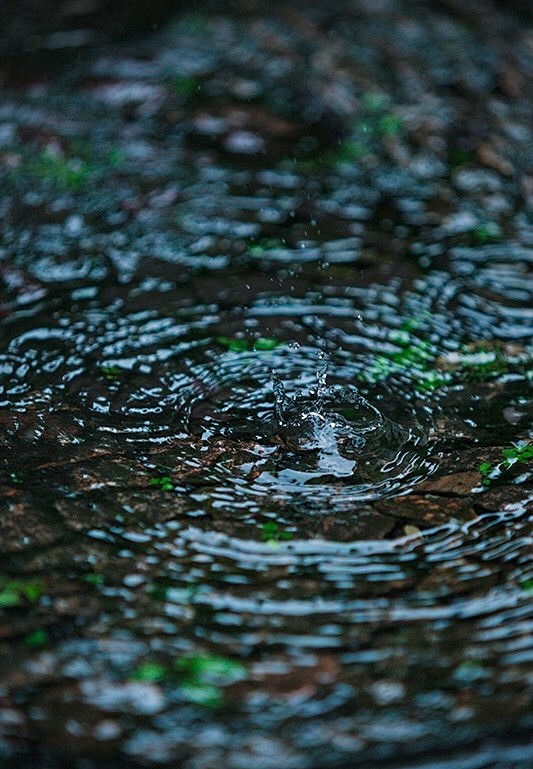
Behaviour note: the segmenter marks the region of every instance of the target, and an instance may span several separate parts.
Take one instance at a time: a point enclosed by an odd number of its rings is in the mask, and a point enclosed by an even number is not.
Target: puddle
[[[525,735],[531,726],[531,521],[528,513],[531,303],[527,280],[532,239],[522,158],[532,125],[520,84],[529,64],[524,28],[511,10],[488,11],[483,27],[457,18],[446,4],[436,10],[394,2],[347,4],[343,18],[323,7],[203,13],[185,13],[144,40],[78,51],[75,66],[41,70],[6,61],[1,65],[7,91],[0,112],[0,319],[0,477],[2,501],[0,756],[6,767],[101,769],[125,767],[341,767],[526,769],[531,759]]]

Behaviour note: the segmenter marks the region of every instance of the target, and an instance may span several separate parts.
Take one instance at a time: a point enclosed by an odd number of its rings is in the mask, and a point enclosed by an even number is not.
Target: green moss
[[[37,603],[43,594],[43,585],[38,581],[16,581],[0,580],[0,608],[8,608]]]
[[[100,368],[101,372],[108,381],[113,382],[118,380],[122,370],[121,368],[115,365],[102,365]]]
[[[253,345],[253,349],[257,351],[270,351],[278,347],[280,343],[274,338],[260,337],[254,341]]]
[[[223,336],[218,336],[216,339],[217,343],[222,346],[233,352],[245,352],[251,350],[250,344],[247,339],[235,338],[231,338]]]
[[[104,581],[104,578],[102,574],[94,573],[88,573],[81,576],[81,580],[85,582],[97,586],[103,585]]]
[[[292,533],[282,529],[279,524],[273,521],[267,521],[262,526],[262,536],[265,542],[273,542],[288,541],[292,539]]]
[[[487,381],[512,371],[527,377],[531,361],[530,354],[525,350],[509,348],[498,342],[468,345],[455,352],[447,354],[440,359],[439,367],[452,373],[456,381]]]
[[[502,449],[502,455],[504,458],[504,466],[509,467],[516,463],[525,463],[531,461],[533,458],[533,443],[528,443],[526,444],[515,444],[510,447]]]
[[[69,189],[74,191],[80,189],[86,182],[89,176],[90,170],[89,164],[84,160],[76,156],[67,156],[53,151],[47,148],[41,152],[37,158],[27,164],[26,171],[30,174],[46,181],[56,186]]]
[[[132,680],[154,682],[170,682],[178,685],[180,695],[189,702],[208,708],[217,708],[223,703],[223,687],[233,684],[247,677],[247,668],[239,662],[219,655],[202,654],[179,657],[171,667],[151,660],[147,660],[139,665],[132,674]]]
[[[144,662],[137,668],[132,677],[134,680],[141,681],[158,682],[164,680],[167,676],[167,669],[162,665],[152,662]]]
[[[374,91],[369,91],[362,94],[361,99],[361,105],[366,113],[382,113],[390,107],[390,98],[386,93]]]
[[[198,654],[200,655],[189,656],[178,658],[175,663],[176,670],[185,675],[190,679],[198,683],[204,683],[213,685],[222,686],[234,683],[246,677],[247,673],[246,667],[240,663],[227,657],[216,655]]]
[[[359,119],[353,124],[349,135],[334,149],[321,152],[311,156],[292,160],[292,167],[304,173],[314,173],[333,168],[338,165],[356,163],[379,155],[392,138],[400,136],[405,129],[402,120],[391,108],[391,100],[387,94],[376,92],[367,92],[362,95],[360,101],[361,110]]]
[[[150,485],[158,488],[164,491],[168,491],[173,490],[174,484],[171,477],[167,475],[163,476],[152,477],[150,480]]]
[[[215,338],[217,343],[232,352],[268,351],[271,351],[279,346],[280,343],[274,338],[261,337],[250,341],[241,337],[235,338],[231,338],[224,336],[220,336]]]
[[[175,668],[184,678],[180,684],[180,693],[189,701],[207,708],[218,708],[223,702],[223,692],[221,687],[229,685],[245,678],[247,674],[245,666],[238,662],[218,655],[196,655],[189,657],[183,657],[176,660]]]
[[[521,442],[512,445],[501,450],[502,461],[494,465],[487,461],[481,462],[478,469],[482,477],[481,482],[483,486],[488,486],[494,481],[501,478],[512,466],[518,463],[529,463],[533,458],[533,443],[527,443]]]
[[[389,137],[397,135],[401,133],[403,129],[403,125],[402,122],[398,116],[389,113],[380,117],[377,124],[377,131],[380,136],[385,137]]]
[[[30,633],[25,636],[24,640],[25,644],[31,648],[40,648],[45,646],[49,643],[49,638],[46,630],[42,629],[36,629]]]
[[[188,100],[190,100],[199,94],[201,88],[201,84],[200,80],[194,77],[176,77],[170,82],[173,90]]]
[[[480,224],[472,230],[472,236],[475,242],[481,244],[494,242],[500,240],[502,236],[502,232],[498,223],[493,221],[490,221]]]
[[[216,686],[191,680],[183,682],[180,687],[180,691],[183,697],[188,701],[203,707],[215,709],[221,706],[223,699],[223,695],[221,689]]]
[[[425,318],[408,320],[400,328],[389,332],[389,340],[400,348],[393,352],[376,356],[370,365],[359,376],[361,381],[376,384],[396,374],[405,374],[410,376],[415,390],[422,393],[438,389],[446,385],[477,381],[487,381],[512,371],[527,376],[530,359],[526,352],[508,349],[497,343],[465,346],[460,350],[439,355],[432,343],[411,333],[419,328]]]
[[[248,251],[249,255],[255,257],[260,257],[273,250],[284,248],[286,245],[283,240],[275,238],[261,238],[263,239],[255,240],[249,244]]]
[[[422,321],[408,320],[399,329],[393,330],[390,334],[390,340],[396,344],[400,349],[390,354],[376,356],[373,362],[360,376],[360,380],[374,384],[383,381],[392,375],[404,373],[410,374],[414,381],[414,388],[420,392],[426,392],[439,388],[448,381],[449,377],[436,366],[436,353],[430,342],[416,337],[411,333]]]

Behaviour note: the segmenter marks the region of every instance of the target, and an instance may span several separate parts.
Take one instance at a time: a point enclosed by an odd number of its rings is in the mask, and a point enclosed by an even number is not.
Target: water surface
[[[2,517],[0,752],[8,766],[69,767],[147,766],[224,767],[490,767],[523,769],[530,764],[531,622],[528,414],[531,312],[527,275],[532,239],[520,162],[530,133],[526,100],[500,75],[512,42],[514,74],[527,70],[527,42],[513,14],[488,15],[486,25],[498,23],[499,48],[487,32],[442,11],[391,3],[350,5],[343,20],[318,7],[260,16],[186,15],[146,41],[87,52],[59,74],[17,69],[0,110],[2,201],[0,394]]]

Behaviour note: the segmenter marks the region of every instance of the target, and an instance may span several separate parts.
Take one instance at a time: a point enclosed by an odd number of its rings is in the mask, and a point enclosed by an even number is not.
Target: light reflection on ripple
[[[114,607],[103,632],[113,627],[118,610],[120,629],[129,610],[135,637],[153,645],[164,660],[201,645],[216,652],[246,659],[267,688],[258,688],[255,676],[239,706],[241,718],[253,718],[257,696],[263,724],[281,725],[290,713],[300,731],[321,702],[328,719],[340,719],[347,708],[354,712],[348,725],[333,721],[339,733],[364,735],[367,721],[354,706],[379,686],[375,681],[396,682],[400,687],[399,706],[408,699],[423,728],[429,728],[428,713],[454,722],[456,697],[467,691],[473,710],[467,717],[468,729],[477,730],[476,713],[484,699],[484,682],[489,681],[493,700],[505,702],[506,692],[520,686],[531,648],[531,606],[527,592],[521,586],[528,573],[527,554],[531,546],[530,521],[522,505],[506,512],[481,516],[466,524],[455,522],[416,535],[381,541],[340,542],[299,537],[289,542],[258,542],[211,530],[208,519],[195,523],[173,520],[139,531],[139,547],[131,530],[115,526],[109,537],[121,554],[116,560],[116,584],[111,579],[102,591]],[[282,695],[284,675],[309,677],[322,662],[335,665],[335,683],[301,698]],[[123,577],[146,562],[154,577],[127,591]],[[524,563],[506,566],[502,559],[512,534]],[[373,724],[388,713],[386,709],[370,704]],[[289,691],[302,685],[288,682]],[[394,708],[395,721],[403,716]]]
[[[463,278],[457,311],[458,315],[468,330],[487,337],[514,340],[529,339],[533,322],[533,314],[530,306],[531,288],[529,276],[532,259],[530,251],[513,244],[499,244],[495,246],[488,246],[475,248],[459,247],[452,250],[452,271]]]

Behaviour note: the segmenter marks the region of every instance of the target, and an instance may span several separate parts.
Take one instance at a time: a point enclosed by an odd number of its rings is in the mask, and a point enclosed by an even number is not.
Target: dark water
[[[145,43],[87,53],[57,75],[16,71],[0,110],[2,204],[0,393],[2,516],[0,751],[8,766],[60,767],[181,766],[187,769],[360,766],[523,769],[531,763],[531,521],[528,515],[531,294],[527,279],[533,241],[522,165],[532,126],[518,76],[529,67],[527,40],[517,20],[500,10],[479,29],[442,11],[363,3],[347,6],[343,20],[324,10],[237,18],[188,15]],[[518,90],[497,82],[510,51]]]

